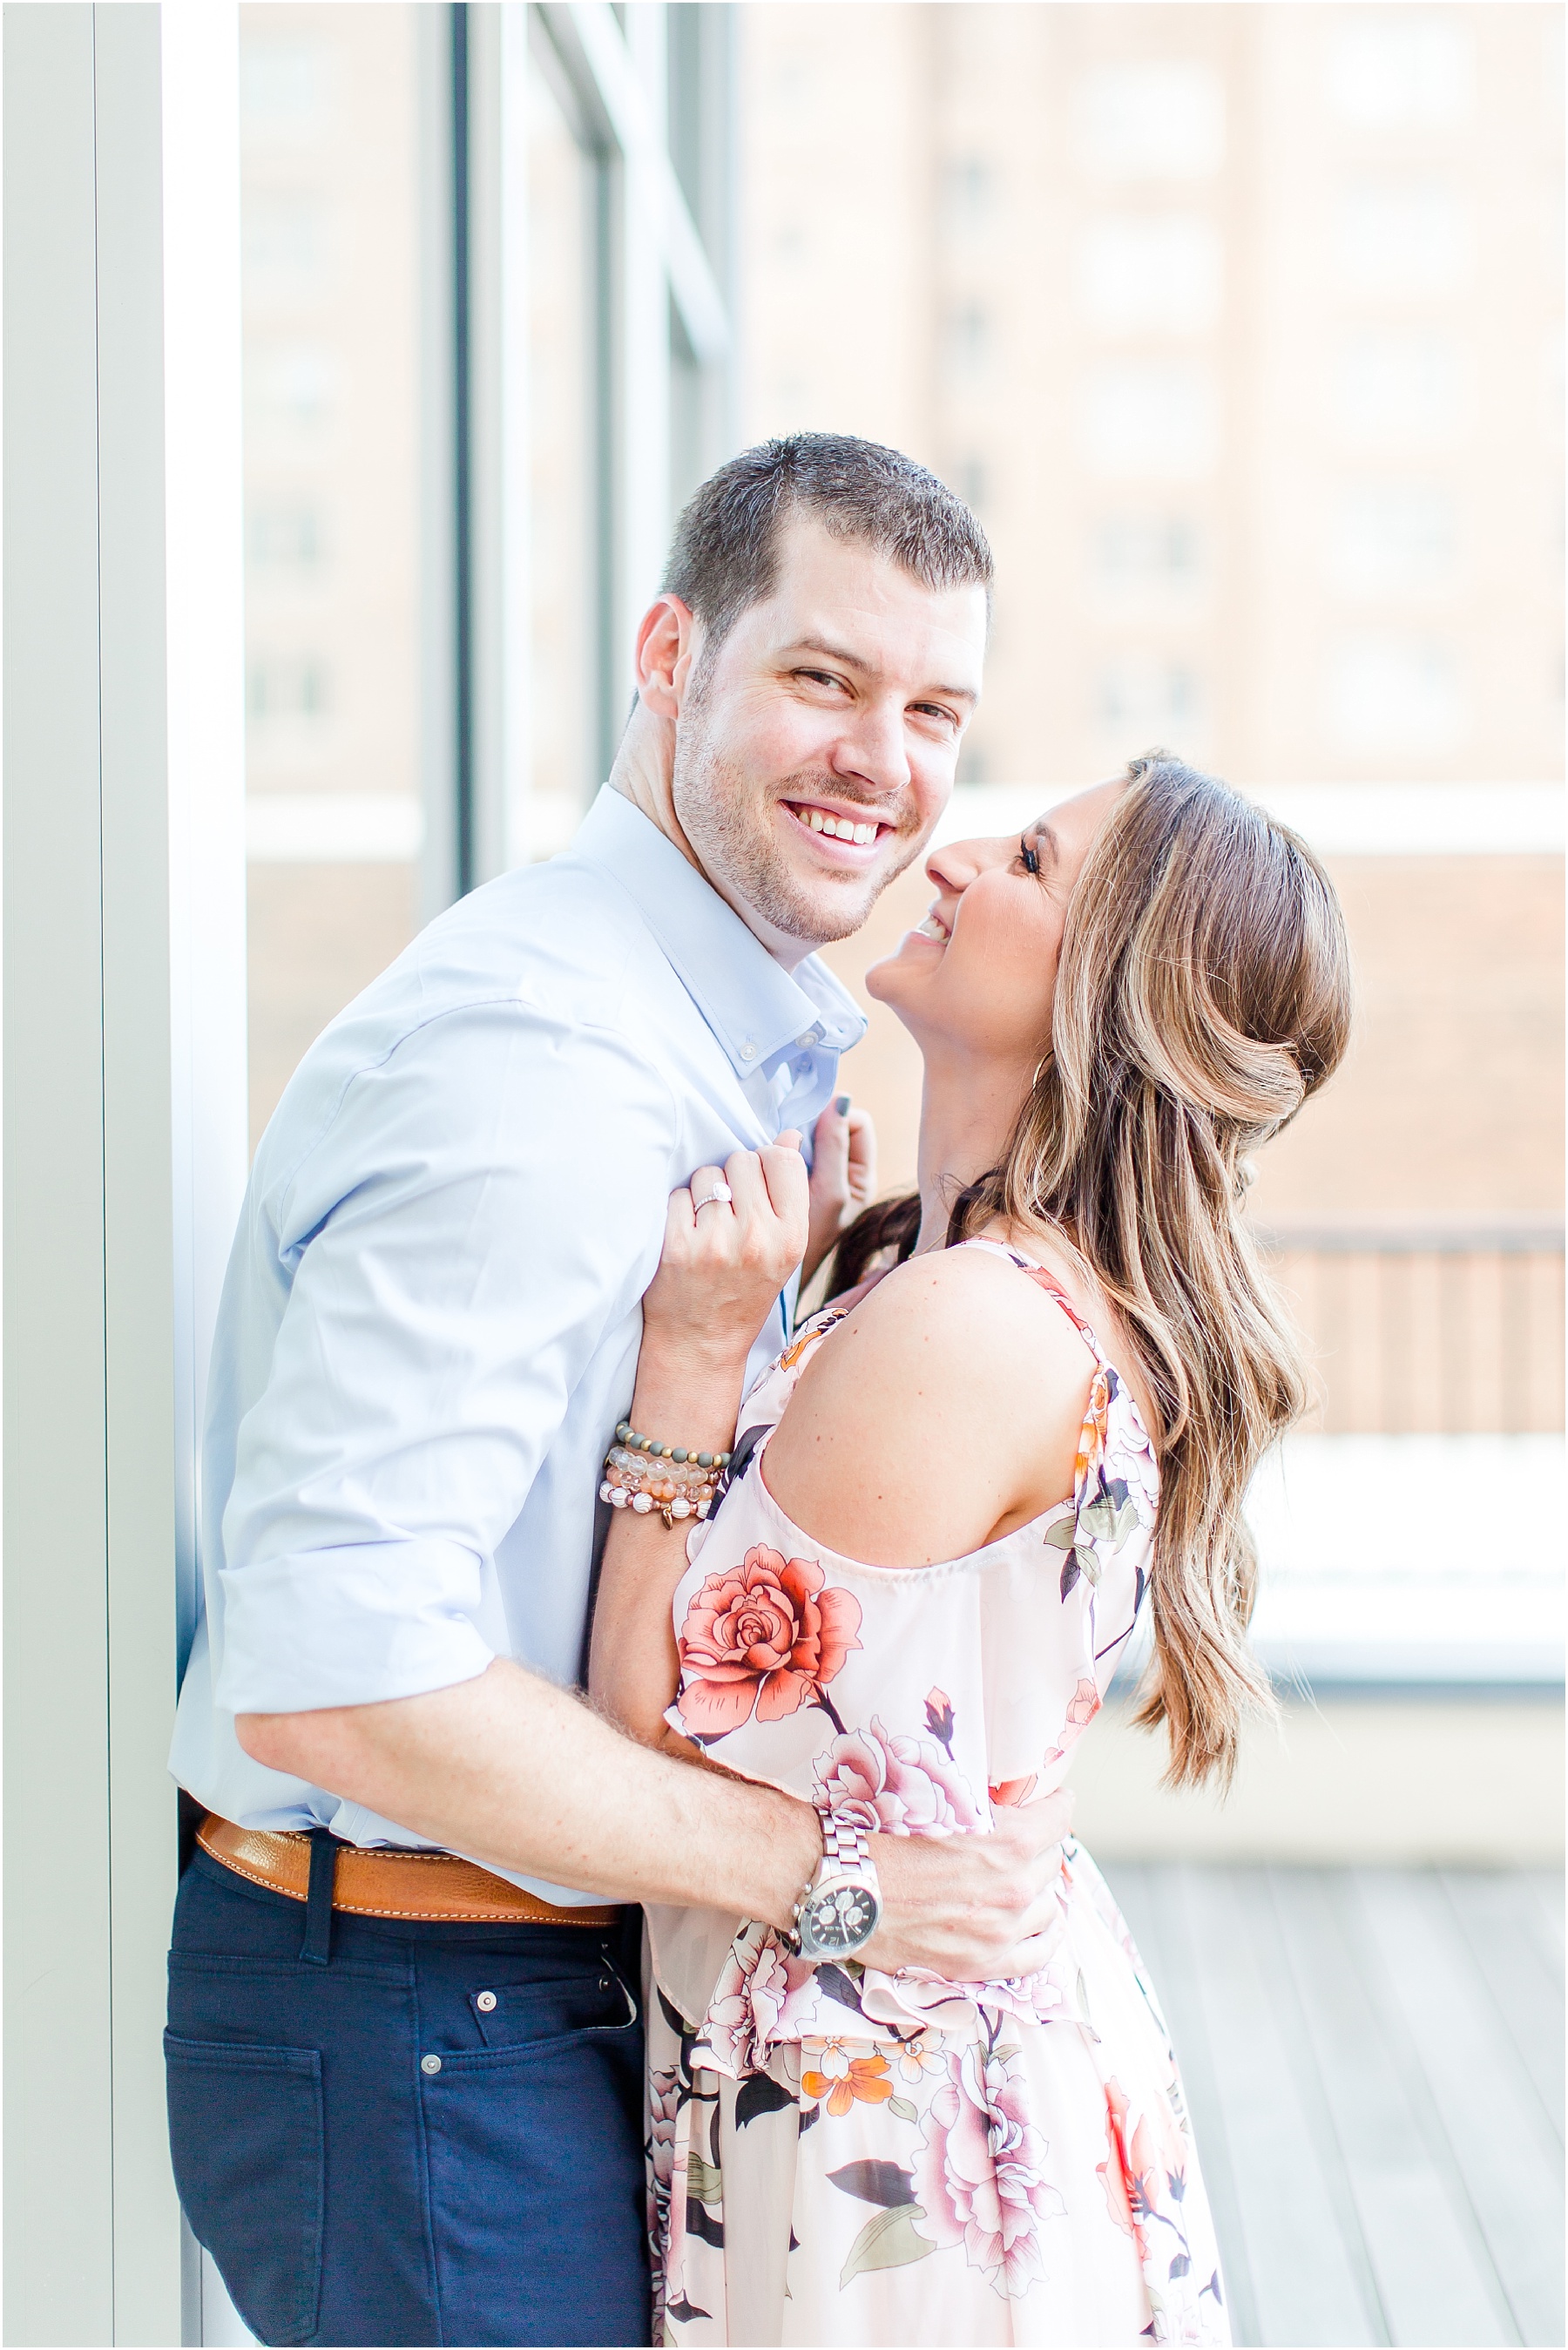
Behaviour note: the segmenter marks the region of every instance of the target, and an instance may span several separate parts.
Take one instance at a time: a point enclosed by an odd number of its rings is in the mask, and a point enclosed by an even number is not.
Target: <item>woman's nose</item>
[[[926,860],[925,869],[928,877],[939,889],[960,895],[974,879],[985,862],[981,854],[984,845],[975,840],[946,844],[932,851]]]
[[[926,861],[928,877],[939,887],[961,893],[983,871],[1008,864],[1018,852],[1017,839],[1010,836],[1005,838],[971,839],[945,845],[932,852]]]

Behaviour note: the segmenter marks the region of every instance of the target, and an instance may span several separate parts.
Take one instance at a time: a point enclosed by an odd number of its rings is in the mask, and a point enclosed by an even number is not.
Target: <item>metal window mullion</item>
[[[621,137],[614,181],[617,200],[614,343],[616,450],[613,476],[618,542],[614,593],[616,657],[621,681],[629,688],[631,652],[638,623],[658,588],[668,540],[670,424],[669,301],[656,158],[664,161],[663,95],[659,81],[664,49],[664,9],[660,0],[641,0],[632,17],[636,51],[618,36],[613,44],[598,40],[600,85]],[[625,135],[634,117],[625,85],[625,68],[638,75],[634,135]],[[603,30],[597,7],[573,12],[586,16],[593,32]],[[605,92],[603,74],[607,67],[617,95]],[[607,5],[602,17],[614,26]]]
[[[600,127],[601,137],[639,173],[659,251],[685,332],[700,365],[713,365],[727,358],[732,342],[727,305],[669,156],[663,135],[663,108],[654,93],[649,63],[663,46],[662,8],[655,0],[639,0],[631,21],[637,54],[621,31],[607,0],[568,0],[568,5],[546,5],[541,11],[581,101]]]
[[[501,8],[497,70],[497,342],[501,411],[498,421],[497,529],[500,544],[497,607],[499,847],[503,867],[524,862],[531,851],[530,821],[533,776],[532,481],[531,319],[529,269],[530,201],[527,135],[529,48],[525,0],[504,0]]]
[[[458,895],[459,835],[457,764],[455,432],[453,235],[452,11],[447,6],[426,6],[414,16],[419,52],[420,355],[420,774],[425,838],[420,873],[420,917],[428,921]]]

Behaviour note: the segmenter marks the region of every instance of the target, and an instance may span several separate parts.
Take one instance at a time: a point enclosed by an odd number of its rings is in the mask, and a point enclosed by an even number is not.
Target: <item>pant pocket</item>
[[[421,2084],[444,2341],[472,2345],[646,2345],[649,2321],[642,2127],[642,2033],[636,2018],[613,2027],[587,2029],[524,2046],[427,2056]]]
[[[177,2189],[193,2234],[213,2257],[238,2312],[265,2345],[289,2345],[306,2343],[317,2333],[324,2232],[324,2133],[320,2054],[313,2049],[233,2044],[187,2039],[164,2032],[171,2146]]]

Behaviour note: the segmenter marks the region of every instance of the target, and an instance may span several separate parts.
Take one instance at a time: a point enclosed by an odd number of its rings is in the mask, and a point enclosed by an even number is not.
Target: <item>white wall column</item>
[[[192,1597],[196,1432],[212,1310],[244,1162],[236,112],[233,5],[7,6],[5,14],[6,2335],[15,2342],[168,2344],[181,2337],[181,2222],[168,2159],[160,2031],[176,1863],[175,1794],[166,1774],[176,1674],[178,1560]]]

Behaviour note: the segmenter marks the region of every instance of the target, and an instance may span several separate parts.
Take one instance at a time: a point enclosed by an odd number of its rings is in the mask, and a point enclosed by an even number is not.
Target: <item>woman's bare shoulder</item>
[[[855,1332],[861,1345],[879,1351],[901,1348],[917,1334],[927,1346],[940,1346],[948,1361],[962,1361],[984,1378],[988,1364],[995,1364],[998,1378],[1007,1375],[997,1348],[1022,1348],[1042,1368],[1055,1361],[1087,1383],[1094,1359],[1080,1333],[1049,1290],[992,1250],[958,1246],[913,1257],[883,1276],[856,1305],[841,1328],[840,1336]]]
[[[1073,1465],[1096,1364],[1079,1334],[1048,1293],[989,1251],[957,1249],[920,1255],[884,1276],[830,1335],[808,1363],[769,1451],[769,1484],[795,1523],[847,1555],[892,1565],[962,1555],[1072,1492]]]

